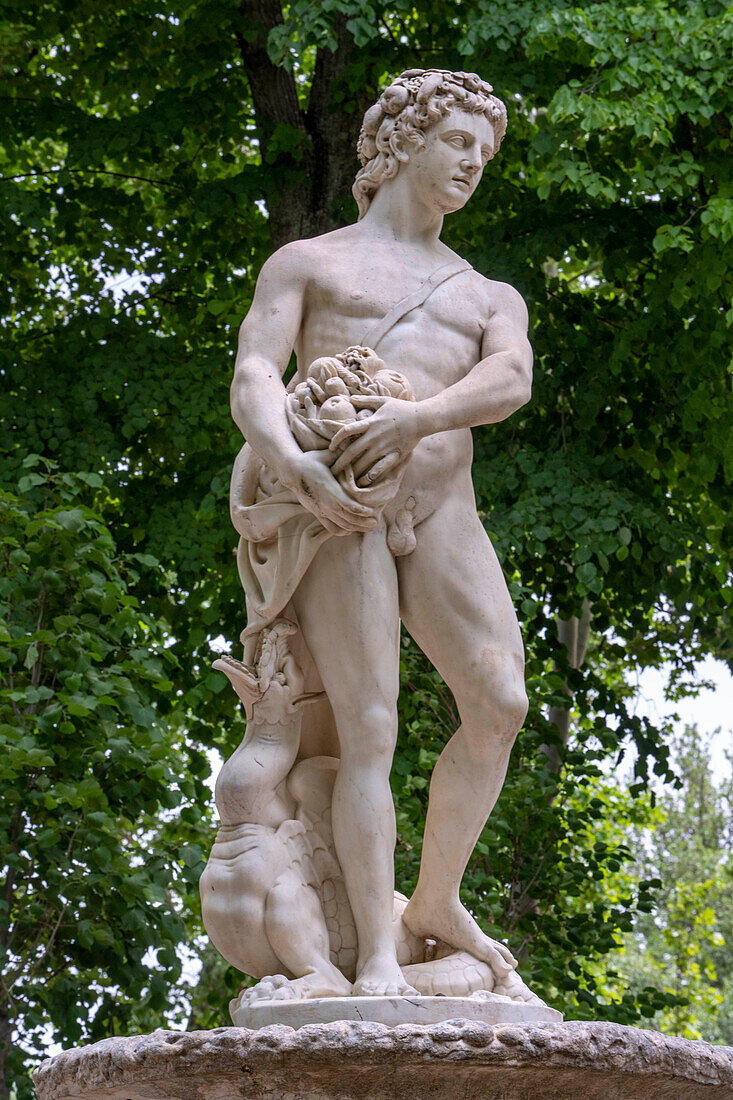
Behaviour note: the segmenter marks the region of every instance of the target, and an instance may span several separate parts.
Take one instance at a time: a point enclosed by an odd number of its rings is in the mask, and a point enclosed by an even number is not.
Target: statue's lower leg
[[[414,989],[405,980],[397,960],[392,925],[394,898],[393,856],[396,836],[394,810],[389,783],[389,766],[392,752],[382,753],[377,745],[370,761],[369,740],[365,735],[362,750],[356,753],[344,750],[334,790],[332,818],[335,842],[357,930],[358,948],[357,974],[353,989],[354,995],[375,996],[393,996],[415,993]]]
[[[435,938],[490,964],[497,978],[507,975],[517,964],[507,948],[485,935],[460,901],[459,892],[464,869],[502,787],[511,749],[511,741],[496,739],[484,741],[480,755],[475,752],[476,741],[463,725],[454,735],[436,764],[431,783],[419,881],[403,915],[404,922],[415,935]]]
[[[350,995],[352,985],[329,959],[329,939],[320,899],[313,888],[303,883],[299,875],[288,873],[279,879],[268,894],[265,910],[265,925],[268,938],[274,952],[294,978],[270,992],[266,1000],[291,999]]]

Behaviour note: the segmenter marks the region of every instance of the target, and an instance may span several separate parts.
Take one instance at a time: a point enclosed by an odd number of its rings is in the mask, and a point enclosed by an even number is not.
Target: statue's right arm
[[[287,366],[301,325],[306,284],[304,266],[297,245],[286,245],[267,260],[260,273],[251,307],[240,328],[238,348],[231,390],[231,409],[233,418],[254,450],[287,486],[292,481],[294,470],[302,453],[289,428],[285,410],[285,389],[281,378]]]
[[[337,482],[328,465],[334,458],[327,452],[303,452],[291,432],[285,411],[286,391],[281,379],[287,366],[302,323],[308,273],[302,242],[294,242],[277,251],[262,267],[251,307],[240,329],[239,344],[231,390],[232,416],[250,445],[285,486],[333,533],[371,529],[377,522],[371,510],[353,501]]]

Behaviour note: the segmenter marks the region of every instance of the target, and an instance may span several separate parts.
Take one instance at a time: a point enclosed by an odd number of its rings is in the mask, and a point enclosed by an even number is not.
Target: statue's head
[[[382,183],[395,177],[409,160],[432,155],[432,147],[440,154],[441,144],[458,150],[460,141],[473,145],[481,160],[480,168],[497,152],[506,130],[507,115],[504,103],[492,94],[492,87],[475,74],[432,69],[411,69],[400,74],[365,113],[356,151],[362,164],[352,189],[362,218]],[[463,189],[462,202],[459,194],[444,200],[445,212],[462,206],[473,191],[480,175],[477,164],[469,165],[466,158],[466,175],[472,186]],[[454,123],[455,127],[446,133],[445,140],[436,145],[437,131]],[[433,161],[432,176],[440,172],[440,163]],[[464,138],[452,137],[465,131]]]

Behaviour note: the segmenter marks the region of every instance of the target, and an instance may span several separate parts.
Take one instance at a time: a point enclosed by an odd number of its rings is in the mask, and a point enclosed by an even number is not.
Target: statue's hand
[[[331,440],[330,449],[338,455],[331,469],[334,475],[340,472],[351,463],[356,481],[368,484],[376,481],[398,465],[412,450],[421,438],[416,402],[388,398],[372,416],[352,423],[339,430]]]
[[[378,518],[373,510],[352,500],[336,479],[330,468],[334,456],[329,451],[310,451],[303,453],[297,464],[280,476],[281,482],[295,494],[302,505],[319,519],[325,528],[333,534],[344,534],[358,531],[363,532],[371,530],[377,526]]]

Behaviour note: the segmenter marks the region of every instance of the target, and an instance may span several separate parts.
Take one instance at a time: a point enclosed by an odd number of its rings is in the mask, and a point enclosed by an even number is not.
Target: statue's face
[[[494,134],[492,125],[484,115],[474,114],[455,108],[424,133],[425,145],[422,149],[409,148],[409,160],[401,164],[400,173],[406,175],[418,198],[438,213],[446,214],[462,208],[476,189],[486,164],[493,154]]]

